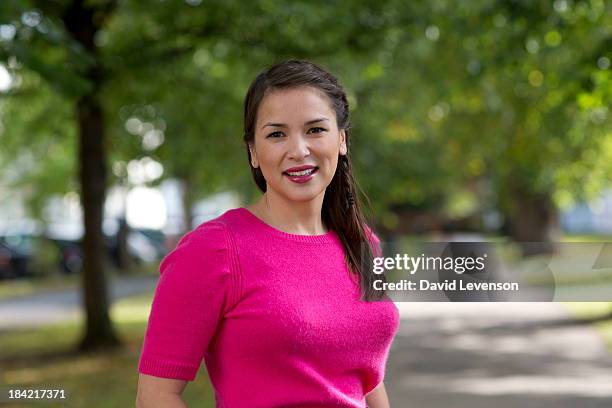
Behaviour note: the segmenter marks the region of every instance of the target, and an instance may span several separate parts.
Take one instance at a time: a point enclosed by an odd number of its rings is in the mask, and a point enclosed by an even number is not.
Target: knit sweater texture
[[[388,299],[372,302],[361,301],[358,279],[347,267],[341,242],[334,230],[321,235],[300,235],[283,232],[266,224],[245,208],[237,208],[201,225],[183,237],[176,248],[163,259],[139,363],[139,372],[158,377],[194,381],[203,359],[215,393],[216,406],[225,408],[292,407],[366,407],[365,396],[383,380],[386,362],[391,344],[399,325],[398,308]],[[370,232],[374,253],[381,253],[378,238]]]

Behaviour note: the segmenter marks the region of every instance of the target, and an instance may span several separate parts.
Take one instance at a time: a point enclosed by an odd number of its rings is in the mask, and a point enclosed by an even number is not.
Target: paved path
[[[398,302],[402,321],[389,358],[385,382],[394,408],[414,407],[435,408],[542,408],[587,408],[612,407],[612,357],[597,334],[590,326],[574,324],[560,304],[554,303],[428,303]]]
[[[64,321],[71,320],[75,321],[82,318],[81,291],[72,289],[34,294],[22,297],[0,301],[0,331],[54,324]],[[153,292],[157,280],[157,276],[122,277],[112,278],[110,286],[110,293],[113,300],[145,292]]]

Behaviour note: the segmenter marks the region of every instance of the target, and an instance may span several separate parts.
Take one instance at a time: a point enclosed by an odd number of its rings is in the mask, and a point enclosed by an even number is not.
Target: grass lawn
[[[114,323],[125,346],[116,351],[79,354],[73,352],[80,337],[80,326],[76,323],[31,330],[16,331],[0,334],[0,383],[4,388],[28,388],[65,389],[68,398],[61,402],[42,403],[38,401],[24,402],[0,405],[14,407],[106,407],[110,408],[134,406],[138,373],[137,363],[151,300],[151,296],[140,296],[122,300],[113,305],[112,314]],[[214,407],[214,397],[203,365],[199,377],[187,386],[183,398],[191,407]]]
[[[573,316],[582,319],[594,319],[593,326],[603,338],[609,351],[612,352],[612,319],[597,321],[597,319],[612,312],[612,303],[608,302],[565,302],[561,304],[566,307]]]
[[[594,234],[564,234],[561,240],[563,242],[612,242],[612,235]]]

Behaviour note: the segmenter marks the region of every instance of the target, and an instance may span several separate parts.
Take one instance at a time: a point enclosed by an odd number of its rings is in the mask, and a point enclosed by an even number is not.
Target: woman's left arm
[[[390,408],[390,404],[383,381],[379,385],[366,395],[366,403],[368,408]]]

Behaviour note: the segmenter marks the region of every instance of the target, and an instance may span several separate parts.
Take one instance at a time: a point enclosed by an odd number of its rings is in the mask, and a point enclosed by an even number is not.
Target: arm
[[[143,374],[139,374],[138,387],[136,402],[136,408],[187,408],[186,403],[181,399],[181,395],[188,381],[156,377]]]
[[[366,403],[368,408],[390,408],[390,404],[383,381],[379,385],[366,395]]]
[[[193,381],[196,377],[210,340],[215,334],[219,322],[223,317],[226,308],[230,307],[229,300],[233,298],[232,271],[228,262],[229,256],[225,239],[225,231],[222,225],[214,223],[206,223],[184,236],[175,250],[168,254],[160,264],[160,277],[155,291],[138,367],[140,375],[138,382],[138,393],[135,404],[139,408],[172,407],[181,408],[188,407],[180,398],[187,381]]]

